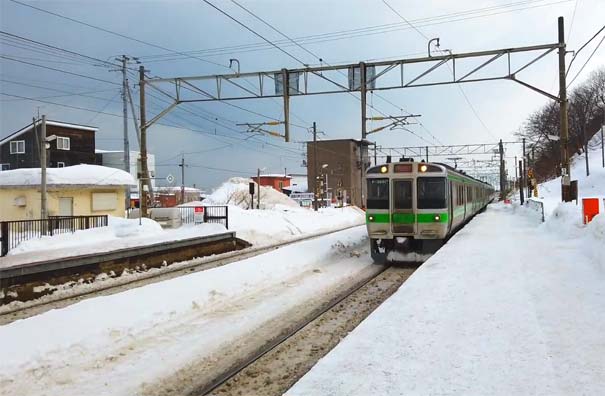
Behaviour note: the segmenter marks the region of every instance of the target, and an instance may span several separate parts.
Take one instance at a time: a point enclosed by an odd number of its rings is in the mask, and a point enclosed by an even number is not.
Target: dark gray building
[[[95,164],[95,134],[98,128],[94,127],[46,120],[46,137],[53,136],[57,137],[49,143],[50,147],[47,151],[47,167],[59,167],[83,164]],[[9,170],[23,168],[40,168],[40,145],[39,140],[41,121],[37,121],[35,125],[32,123],[0,140],[0,170]]]
[[[315,181],[317,176],[321,177],[325,175],[328,190],[335,197],[342,196],[346,202],[359,207],[365,207],[365,199],[366,185],[362,178],[362,168],[367,169],[370,165],[368,154],[368,146],[370,142],[351,139],[337,139],[335,140],[325,140],[317,141],[316,145],[312,142],[307,142],[307,174],[309,191],[314,191]],[[317,152],[317,161],[314,153]]]

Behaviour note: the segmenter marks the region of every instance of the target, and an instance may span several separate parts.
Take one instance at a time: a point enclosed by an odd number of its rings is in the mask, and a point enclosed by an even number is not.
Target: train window
[[[398,180],[394,182],[394,209],[412,209],[412,181],[408,180]]]
[[[425,177],[427,178],[417,178],[417,209],[438,209],[446,207],[445,178],[441,177]]]
[[[367,209],[389,209],[389,178],[367,178]]]

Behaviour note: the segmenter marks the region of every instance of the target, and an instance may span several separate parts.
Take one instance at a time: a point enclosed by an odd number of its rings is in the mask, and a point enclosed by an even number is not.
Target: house
[[[96,164],[108,167],[125,170],[124,161],[124,151],[114,151],[97,149],[95,150],[96,156]],[[138,194],[139,186],[138,175],[140,152],[136,151],[129,151],[129,172],[136,181],[136,186],[129,191],[134,194]],[[148,154],[147,159],[148,169],[150,174],[152,187],[155,189],[155,156],[152,154]]]
[[[181,199],[181,190],[182,190],[180,186],[166,186],[164,187],[159,187],[155,189],[155,195],[156,201],[163,207],[170,207],[178,205],[176,204],[191,202],[195,201],[199,201],[202,193],[200,189],[193,187],[184,187],[184,200]]]
[[[120,217],[125,217],[125,193],[128,186],[136,183],[131,175],[122,170],[94,165],[83,164],[69,167],[47,169],[47,210],[49,216],[96,215],[110,215]],[[41,215],[41,168],[30,168],[0,172],[0,220],[16,220],[39,219]]]
[[[85,164],[95,164],[95,134],[98,128],[94,127],[47,120],[46,125],[46,138],[51,137],[47,151],[47,166],[53,168]],[[0,170],[10,170],[26,168],[40,168],[39,138],[41,125],[41,121],[36,121],[0,140]]]
[[[365,195],[366,187],[361,168],[367,169],[370,165],[368,154],[368,148],[369,142],[350,139],[337,139],[312,142],[307,142],[307,178],[309,191],[313,192],[316,185],[315,181],[323,178],[327,195],[331,193],[333,197],[340,197],[346,203],[361,207],[365,206]],[[320,183],[317,183],[318,189]]]
[[[291,176],[286,175],[282,174],[260,174],[260,183],[258,175],[251,178],[256,182],[262,186],[268,186],[282,193],[284,187],[289,187],[291,180]]]

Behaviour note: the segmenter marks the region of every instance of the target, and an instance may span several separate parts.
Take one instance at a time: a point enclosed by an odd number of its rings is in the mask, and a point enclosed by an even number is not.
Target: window
[[[412,209],[412,181],[396,180],[398,181],[394,181],[394,209]]]
[[[57,137],[57,149],[62,150],[70,150],[70,138],[64,137]]]
[[[4,164],[0,164],[0,171],[3,171],[10,170],[10,164],[6,163],[2,163]]]
[[[367,208],[370,209],[389,209],[389,178],[367,178],[368,187]]]
[[[417,179],[417,209],[438,209],[446,207],[445,178],[441,177],[425,177]]]
[[[65,163],[63,162],[57,162],[57,168],[61,168],[65,167]]]
[[[10,144],[10,154],[21,154],[25,153],[25,142],[26,141],[23,140],[19,141],[11,141]]]

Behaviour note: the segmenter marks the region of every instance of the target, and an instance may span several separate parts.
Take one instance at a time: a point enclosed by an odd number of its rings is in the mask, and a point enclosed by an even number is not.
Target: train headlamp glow
[[[439,222],[441,218],[440,215],[435,215],[434,217],[434,221],[438,222],[438,220]]]
[[[387,173],[388,169],[388,167],[386,166],[382,166],[380,169],[380,173]]]
[[[426,172],[428,168],[427,165],[421,165],[420,168],[420,172]]]

